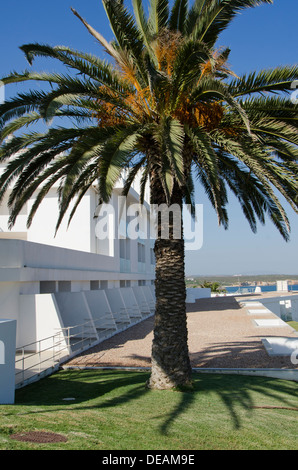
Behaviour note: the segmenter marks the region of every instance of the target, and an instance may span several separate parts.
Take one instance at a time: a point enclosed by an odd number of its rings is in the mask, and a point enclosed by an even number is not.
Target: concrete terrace
[[[280,356],[270,355],[264,345],[263,338],[282,338],[298,339],[298,333],[285,323],[277,326],[258,326],[254,320],[262,318],[259,313],[253,314],[241,303],[245,301],[261,300],[267,297],[279,296],[282,294],[275,292],[263,294],[252,294],[245,296],[238,296],[215,297],[204,299],[198,299],[195,303],[187,304],[187,312],[189,336],[189,348],[191,363],[194,368],[240,368],[247,369],[251,368],[290,369],[298,369],[298,365],[291,364],[290,356]],[[86,351],[68,362],[66,367],[150,367],[151,348],[153,333],[154,317],[151,317]],[[265,319],[277,319],[276,314],[266,313]]]

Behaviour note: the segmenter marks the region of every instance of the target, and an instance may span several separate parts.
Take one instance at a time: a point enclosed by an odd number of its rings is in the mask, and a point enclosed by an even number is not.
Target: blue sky
[[[204,214],[203,246],[199,251],[186,251],[186,274],[210,275],[217,274],[262,274],[267,273],[298,274],[298,217],[289,207],[288,212],[292,227],[291,242],[285,243],[269,219],[265,227],[259,226],[257,234],[253,234],[236,201],[232,197],[228,206],[230,223],[228,232],[218,227],[216,215],[199,186],[196,192],[196,203],[203,204]],[[19,46],[26,43],[34,42],[64,45],[103,56],[100,47],[71,12],[70,7],[77,9],[79,13],[108,39],[113,38],[100,0],[52,0],[48,3],[37,0],[11,0],[7,2],[2,2],[1,9],[0,50],[0,77],[14,70],[21,71],[29,67]],[[219,39],[218,46],[230,46],[231,53],[229,62],[233,70],[238,74],[280,65],[297,63],[297,28],[298,6],[297,0],[275,0],[274,5],[266,5],[246,11],[239,15]],[[33,67],[38,70],[58,70],[58,65],[55,61],[37,60]],[[5,90],[7,98],[20,90],[14,85]]]

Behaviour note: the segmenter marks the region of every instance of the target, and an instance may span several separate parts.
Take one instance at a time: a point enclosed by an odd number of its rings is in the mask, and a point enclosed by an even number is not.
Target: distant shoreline
[[[275,285],[277,281],[288,281],[289,286],[298,284],[298,275],[240,275],[205,276],[199,275],[195,276],[194,275],[190,276],[186,276],[186,285],[199,284],[203,284],[204,281],[211,282],[216,282],[223,286],[228,287],[247,287],[268,286]]]

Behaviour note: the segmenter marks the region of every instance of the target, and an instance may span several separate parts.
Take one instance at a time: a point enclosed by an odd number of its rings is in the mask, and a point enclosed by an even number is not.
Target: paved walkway
[[[199,299],[193,304],[187,304],[188,315],[189,349],[190,358],[192,366],[202,368],[272,368],[297,369],[298,365],[293,365],[288,357],[269,357],[261,339],[265,337],[283,336],[291,338],[297,338],[297,332],[288,326],[276,327],[258,327],[253,321],[254,317],[260,319],[260,315],[248,315],[247,309],[240,306],[235,297],[228,296],[226,297],[215,297],[207,299]],[[140,367],[150,367],[151,348],[153,333],[154,318],[150,317],[137,325],[108,339],[73,359],[68,362],[66,366],[82,366],[113,367],[117,366]],[[256,300],[275,295],[271,293],[245,297],[241,295],[241,300]],[[265,318],[276,318],[272,313]]]

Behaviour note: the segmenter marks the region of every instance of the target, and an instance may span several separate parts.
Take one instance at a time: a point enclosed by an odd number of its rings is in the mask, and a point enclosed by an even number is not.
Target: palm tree
[[[226,289],[222,287],[220,283],[216,281],[205,281],[198,287],[205,288],[210,288],[212,293],[225,293],[227,292]]]
[[[58,59],[67,69],[66,74],[28,71],[15,72],[2,79],[5,84],[30,81],[44,82],[52,86],[46,91],[37,89],[17,94],[0,106],[1,140],[0,161],[8,163],[0,181],[0,198],[14,182],[9,201],[12,226],[26,201],[35,193],[36,199],[28,218],[29,226],[40,203],[54,184],[59,182],[60,213],[57,229],[73,199],[75,203],[70,219],[88,188],[97,182],[101,200],[108,202],[114,186],[124,169],[128,171],[124,194],[128,191],[137,173],[141,172],[141,203],[145,184],[149,181],[151,193],[151,204],[166,205],[189,203],[193,200],[195,181],[203,186],[217,214],[219,224],[228,227],[228,190],[235,194],[253,231],[269,217],[284,238],[288,239],[290,230],[288,218],[280,200],[281,194],[297,213],[298,206],[297,189],[297,109],[288,96],[292,83],[298,76],[298,66],[282,66],[237,77],[228,66],[229,48],[217,48],[217,39],[238,13],[245,9],[263,4],[272,4],[272,0],[195,0],[191,7],[186,0],[175,0],[171,9],[167,0],[150,0],[150,12],[146,14],[141,0],[132,0],[133,15],[121,0],[102,0],[114,35],[114,41],[109,43],[73,9],[76,15],[107,53],[109,60],[102,60],[95,56],[66,47],[37,44],[28,44],[21,47],[30,63],[38,56]],[[176,238],[173,220],[168,238],[162,238],[159,224],[155,245],[156,267],[156,305],[151,374],[148,387],[164,389],[191,384],[191,368],[188,349],[185,299],[184,252],[184,237]],[[48,123],[46,132],[29,132],[24,129],[39,122]],[[56,125],[57,118],[63,118],[61,126]],[[68,125],[71,119],[77,121],[75,126]]]

